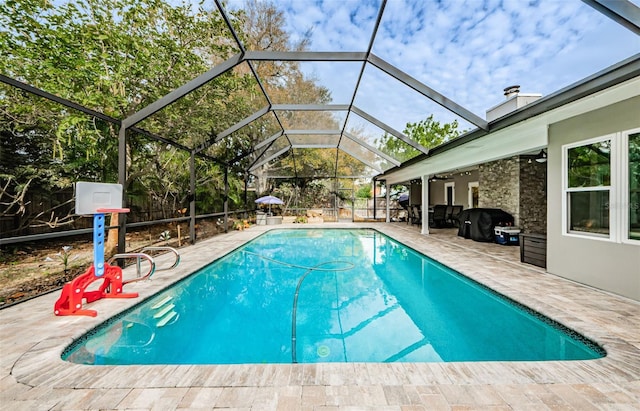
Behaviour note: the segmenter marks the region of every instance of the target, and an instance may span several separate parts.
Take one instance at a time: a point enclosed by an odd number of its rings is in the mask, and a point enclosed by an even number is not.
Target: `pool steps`
[[[161,311],[157,312],[154,316],[155,319],[160,318],[164,316],[176,306],[174,304],[170,304],[162,309]]]
[[[155,324],[157,328],[163,327],[173,320],[177,322],[179,315],[174,309],[176,305],[170,302],[174,298],[171,296],[167,296],[161,300],[153,305],[150,309],[159,310],[152,316],[159,321]]]
[[[150,308],[154,309],[158,309],[159,308],[171,300],[172,300],[173,297],[171,296],[166,296],[165,298],[155,304]]]
[[[162,327],[166,325],[167,325],[168,322],[176,317],[175,319],[175,320],[179,319],[177,317],[178,316],[177,312],[173,311],[172,310],[169,314],[164,317],[157,323],[157,327]]]

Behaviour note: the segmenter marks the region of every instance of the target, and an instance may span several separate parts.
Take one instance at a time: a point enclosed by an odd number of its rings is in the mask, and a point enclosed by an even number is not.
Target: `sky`
[[[550,94],[640,52],[640,37],[578,0],[388,0],[372,49],[375,55],[484,119],[487,109],[504,101],[503,88],[518,84],[522,93]],[[310,51],[367,51],[380,7],[380,0],[278,0],[274,2],[284,13],[291,38],[294,42],[311,30]],[[371,65],[367,64],[354,103],[360,108],[402,132],[407,122],[418,122],[432,114],[441,121],[449,122],[456,118],[466,130],[476,127],[400,83]],[[358,63],[302,63],[301,69],[330,90],[335,104],[350,104],[362,64]],[[241,0],[229,1],[229,8],[242,4]],[[358,118],[352,118],[348,126],[353,126]]]

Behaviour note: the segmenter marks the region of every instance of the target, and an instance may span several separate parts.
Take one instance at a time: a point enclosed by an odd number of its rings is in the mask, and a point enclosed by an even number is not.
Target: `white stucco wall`
[[[640,301],[640,244],[629,244],[567,235],[563,235],[562,216],[562,145],[640,127],[640,95],[617,103],[549,125],[548,163],[547,252],[547,272]]]

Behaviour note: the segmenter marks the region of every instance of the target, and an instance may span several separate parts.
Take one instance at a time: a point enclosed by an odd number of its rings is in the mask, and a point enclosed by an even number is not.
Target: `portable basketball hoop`
[[[112,266],[104,262],[104,243],[105,213],[126,213],[130,210],[122,207],[122,186],[119,184],[76,182],[76,214],[85,215],[93,214],[93,230],[94,258],[93,265],[88,268],[86,272],[80,275],[70,282],[64,285],[61,295],[54,305],[54,314],[59,316],[70,315],[81,315],[96,316],[98,311],[82,309],[83,299],[88,303],[104,298],[133,298],[138,297],[138,293],[122,293],[123,284],[122,269],[117,266]],[[103,281],[97,291],[86,291],[86,287],[99,280]]]

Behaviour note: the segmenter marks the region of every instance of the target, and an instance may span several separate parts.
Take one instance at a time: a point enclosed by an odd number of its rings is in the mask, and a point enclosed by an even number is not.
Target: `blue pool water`
[[[86,364],[205,364],[323,362],[381,362],[534,361],[590,359],[602,357],[605,353],[593,342],[514,302],[374,230],[297,229],[270,231],[89,333],[70,346],[62,356],[68,361]]]

